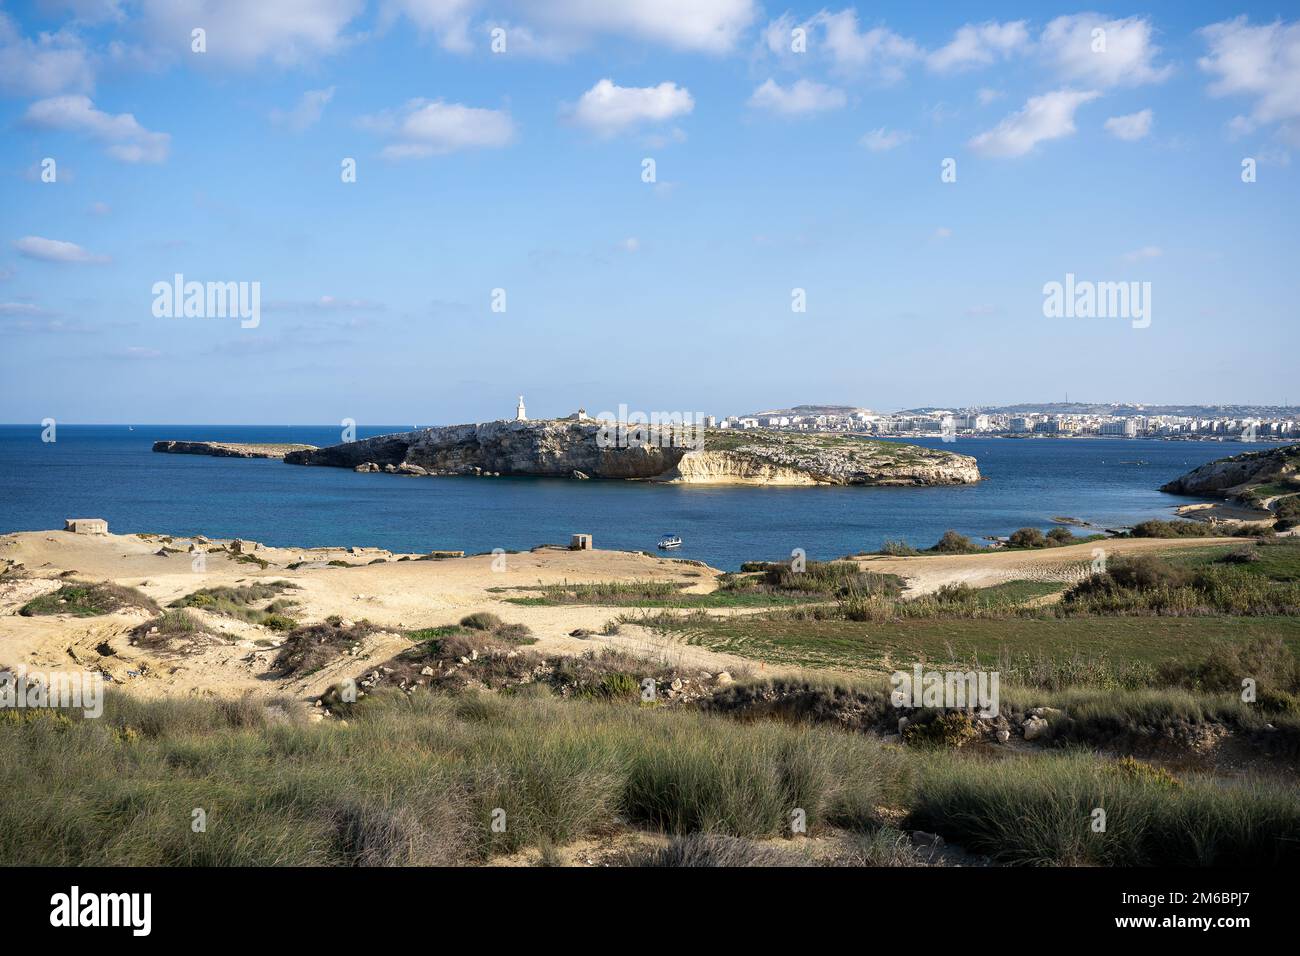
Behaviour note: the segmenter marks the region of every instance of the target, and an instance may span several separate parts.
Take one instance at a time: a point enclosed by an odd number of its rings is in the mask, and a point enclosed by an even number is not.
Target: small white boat
[[[661,550],[671,550],[680,548],[682,545],[682,539],[676,535],[665,535],[658,541],[658,548]]]

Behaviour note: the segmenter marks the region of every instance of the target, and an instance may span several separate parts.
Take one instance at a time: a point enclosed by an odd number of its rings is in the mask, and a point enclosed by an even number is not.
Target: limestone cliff
[[[1300,489],[1290,487],[1300,484],[1300,445],[1287,445],[1260,451],[1250,452],[1211,461],[1162,486],[1160,490],[1168,493],[1217,497],[1256,502]]]
[[[496,474],[570,477],[577,473],[595,478],[637,479],[703,483],[930,485],[972,483],[980,479],[977,463],[972,457],[907,445],[841,435],[711,431],[704,433],[702,450],[685,433],[652,426],[624,441],[608,427],[589,421],[537,421],[503,421],[429,428],[286,454],[285,462],[428,475]]]

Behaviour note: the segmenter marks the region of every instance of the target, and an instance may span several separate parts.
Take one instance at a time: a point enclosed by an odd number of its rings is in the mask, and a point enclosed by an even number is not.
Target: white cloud
[[[1157,66],[1154,62],[1162,50],[1153,43],[1153,28],[1150,20],[1139,17],[1112,20],[1094,12],[1058,17],[1047,24],[1040,37],[1040,49],[1065,79],[1103,87],[1132,86],[1163,81],[1172,73],[1172,66]]]
[[[77,21],[90,24],[94,24],[106,22],[121,22],[127,17],[122,8],[122,0],[61,0],[54,5],[67,9]]]
[[[542,33],[551,32],[583,44],[596,35],[613,35],[663,44],[679,50],[713,53],[730,52],[755,19],[758,11],[756,0],[580,0],[548,0],[544,2],[514,0],[520,16],[532,22]]]
[[[621,250],[630,253],[635,253],[639,251],[640,247],[639,239],[632,237],[628,237],[620,242],[618,246]]]
[[[400,15],[405,16],[423,32],[436,35],[440,44],[446,49],[458,53],[467,53],[474,47],[469,35],[470,18],[477,5],[476,0],[386,0],[381,10],[381,21],[386,25]]]
[[[1002,98],[1005,94],[1003,91],[986,87],[978,90],[976,95],[980,105],[986,106],[997,100]]]
[[[128,346],[110,353],[111,357],[133,360],[155,360],[161,358],[163,353],[156,349],[139,346]]]
[[[1157,246],[1146,246],[1125,254],[1124,258],[1129,262],[1136,262],[1156,258],[1158,258],[1163,255],[1163,250]]]
[[[968,145],[977,152],[992,157],[1016,157],[1030,152],[1038,143],[1066,136],[1075,132],[1074,115],[1079,106],[1097,98],[1100,94],[1095,91],[1061,90],[1030,98],[1021,110],[1008,116],[996,127],[972,138]]]
[[[843,108],[848,101],[842,90],[804,79],[796,80],[791,87],[785,88],[769,78],[750,97],[749,106],[767,110],[787,116],[801,115]]]
[[[13,20],[0,10],[0,92],[16,96],[48,96],[69,91],[85,92],[93,88],[94,74],[90,58],[80,40],[68,31],[41,34],[36,40],[25,38]]]
[[[1029,34],[1024,20],[1005,23],[991,21],[979,25],[967,24],[958,29],[952,41],[945,46],[928,54],[926,61],[927,67],[936,72],[950,72],[988,65],[1027,48],[1029,44]]]
[[[149,131],[141,126],[132,114],[127,113],[114,115],[98,110],[87,96],[79,95],[65,95],[37,101],[30,106],[23,119],[25,124],[39,128],[60,130],[86,135],[104,144],[109,155],[121,161],[131,163],[158,163],[166,160],[170,146],[170,134]]]
[[[1113,135],[1121,140],[1130,141],[1140,140],[1149,134],[1153,119],[1153,111],[1148,108],[1132,114],[1108,118],[1104,124],[1104,128]]]
[[[515,138],[515,124],[508,112],[413,98],[398,112],[389,111],[363,118],[360,123],[365,128],[388,135],[395,140],[382,151],[383,157],[391,159],[423,158],[471,148],[497,148],[509,145]]]
[[[9,316],[15,315],[20,316],[42,316],[48,314],[46,310],[34,304],[26,302],[0,302],[0,315]]]
[[[792,54],[793,30],[798,26],[792,14],[787,13],[771,21],[760,31],[762,43],[771,54],[781,57]]]
[[[606,77],[584,93],[572,111],[572,120],[602,135],[611,135],[643,123],[661,122],[691,113],[695,105],[689,90],[666,81],[654,87],[619,87]]]
[[[25,257],[50,262],[84,264],[109,262],[109,257],[93,254],[75,243],[32,236],[28,236],[13,242],[13,246],[18,253]]]
[[[945,240],[949,238],[954,234],[951,228],[941,226],[936,229],[932,237],[938,240]]]
[[[1245,16],[1211,25],[1200,30],[1209,47],[1209,54],[1198,61],[1200,68],[1214,77],[1208,90],[1216,97],[1236,95],[1254,97],[1250,117],[1237,117],[1233,126],[1240,132],[1250,132],[1259,125],[1281,122],[1283,136],[1300,145],[1300,21],[1285,23],[1280,21],[1252,27]]]
[[[845,72],[872,75],[884,82],[891,83],[901,79],[907,66],[923,57],[921,49],[913,42],[881,26],[859,32],[856,11],[850,8],[834,14],[823,10],[808,22],[823,29],[822,43],[829,52],[836,67]]]
[[[603,37],[619,37],[692,52],[725,53],[732,50],[757,17],[757,0],[546,0],[498,0],[489,12],[487,0],[386,0],[380,7],[380,28],[386,28],[399,17],[406,18],[424,33],[435,35],[443,48],[460,54],[488,48],[490,29],[499,27],[505,30],[506,48],[510,54],[558,58],[590,45]]]
[[[319,121],[325,107],[333,97],[335,87],[331,86],[324,89],[306,91],[292,109],[284,111],[274,108],[269,116],[273,124],[298,132],[304,131]]]
[[[911,134],[905,131],[891,130],[884,128],[877,128],[863,135],[860,140],[860,144],[869,150],[875,152],[881,152],[891,150],[911,139]]]
[[[280,66],[296,65],[342,49],[349,41],[342,30],[364,10],[364,0],[176,0],[143,0],[140,13],[147,28],[162,47],[199,65],[212,61],[249,67],[266,58]],[[206,53],[191,53],[191,31],[198,26],[206,30]]]

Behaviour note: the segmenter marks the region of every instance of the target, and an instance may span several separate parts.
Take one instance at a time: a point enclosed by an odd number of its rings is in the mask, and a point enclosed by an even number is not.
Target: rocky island
[[[317,446],[289,443],[234,443],[222,442],[165,440],[155,442],[152,451],[160,453],[203,455],[215,457],[256,458],[284,458],[289,452],[313,450]]]
[[[700,484],[835,485],[872,485],[905,486],[967,484],[981,480],[974,457],[905,444],[836,434],[703,430],[687,442],[683,431],[669,426],[646,426],[631,436],[592,420],[567,419],[530,421],[513,420],[424,428],[315,449],[291,451],[283,457],[289,464],[330,466],[411,475],[495,475],[628,479]]]

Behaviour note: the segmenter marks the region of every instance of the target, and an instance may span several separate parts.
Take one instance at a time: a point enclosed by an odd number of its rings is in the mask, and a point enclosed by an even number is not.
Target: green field
[[[892,670],[898,661],[969,662],[992,666],[1005,656],[1029,655],[1063,659],[1076,657],[1105,658],[1152,664],[1200,659],[1222,642],[1244,642],[1263,637],[1281,637],[1294,652],[1300,655],[1300,619],[1289,617],[1104,617],[908,620],[888,622],[796,621],[753,617],[731,618],[696,615],[674,621],[666,615],[655,619],[656,625],[680,633],[687,643],[774,664],[864,672]]]

